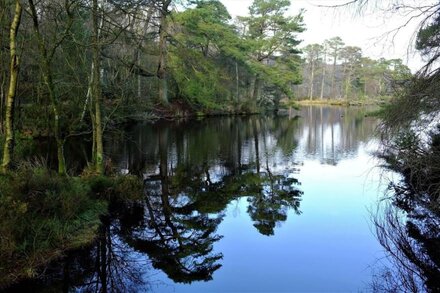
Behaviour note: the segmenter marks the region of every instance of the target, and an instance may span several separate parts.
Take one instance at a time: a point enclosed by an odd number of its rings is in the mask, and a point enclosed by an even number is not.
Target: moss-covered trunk
[[[17,40],[16,40],[21,20],[22,11],[22,7],[19,0],[15,0],[15,10],[13,19],[10,30],[10,79],[8,92],[6,100],[5,123],[5,140],[3,152],[2,167],[2,172],[6,172],[10,167],[12,161],[14,144],[14,104],[16,93],[19,70],[19,59],[17,55]]]

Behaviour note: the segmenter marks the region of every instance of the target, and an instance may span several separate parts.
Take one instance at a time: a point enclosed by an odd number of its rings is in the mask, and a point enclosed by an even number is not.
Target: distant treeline
[[[335,37],[324,41],[322,44],[310,44],[303,48],[303,83],[294,87],[296,96],[302,99],[343,99],[348,100],[371,99],[377,100],[378,98],[391,95],[395,92],[397,87],[400,87],[411,78],[411,72],[409,68],[403,64],[401,59],[394,59],[388,60],[383,58],[376,60],[364,56],[361,48],[353,46],[346,46],[341,37]]]

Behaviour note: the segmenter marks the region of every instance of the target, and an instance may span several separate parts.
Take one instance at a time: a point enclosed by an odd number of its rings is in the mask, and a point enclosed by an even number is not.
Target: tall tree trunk
[[[15,0],[15,10],[13,19],[10,30],[10,80],[6,103],[5,124],[5,141],[3,151],[2,168],[2,172],[6,172],[10,167],[12,161],[14,145],[15,141],[14,136],[14,102],[16,94],[19,70],[19,58],[16,51],[17,43],[16,39],[21,20],[22,11],[22,7],[19,0]]]
[[[238,105],[240,100],[239,89],[239,73],[238,64],[236,60],[235,64],[236,76],[236,103],[238,107]]]
[[[259,146],[259,140],[257,126],[257,122],[255,116],[254,119],[252,121],[252,127],[254,139],[254,143],[256,164],[256,170],[258,175],[260,175],[260,165]]]
[[[368,77],[364,76],[364,98],[368,97],[367,96],[367,78]]]
[[[0,84],[0,132],[3,133],[4,133],[4,119],[5,99],[5,90],[7,75],[6,77],[6,72],[2,70],[0,73],[1,77]],[[0,64],[0,68],[2,68],[4,64]],[[2,46],[1,43],[0,46]]]
[[[4,60],[4,55],[0,54],[0,104],[1,102],[0,109],[0,132],[4,134],[4,118],[3,114],[4,114],[6,92],[7,78],[7,60]],[[6,0],[0,0],[0,27],[4,27],[6,25],[5,21],[6,17]],[[6,41],[5,36],[1,34],[2,31],[0,30],[0,52],[5,46]]]
[[[160,100],[164,105],[168,104],[168,95],[167,72],[167,67],[166,63],[167,55],[167,36],[168,24],[167,20],[168,12],[168,8],[172,0],[163,0],[161,9],[160,14],[159,43],[159,63],[157,73],[158,78],[160,79],[159,92],[159,96]]]
[[[334,58],[333,62],[332,77],[331,88],[332,86],[332,98],[334,99],[336,98],[335,83],[336,69],[336,65],[337,57],[336,52],[335,50],[335,55],[333,56]]]
[[[57,146],[58,172],[61,176],[66,174],[66,168],[64,154],[64,141],[61,137],[60,122],[60,114],[58,102],[58,98],[56,97],[55,90],[50,63],[46,46],[42,35],[39,29],[38,15],[34,4],[33,0],[29,0],[29,4],[33,21],[33,25],[34,31],[37,37],[38,44],[41,57],[40,66],[42,70],[43,78],[45,86],[46,85],[48,92],[54,117],[53,128],[54,126],[54,133]]]
[[[254,80],[252,93],[251,98],[251,111],[256,111],[257,109],[257,102],[259,98],[260,94],[260,85],[261,81],[258,74],[256,74]]]
[[[140,102],[142,94],[141,88],[142,88],[141,80],[141,76],[142,75],[138,74],[137,79],[137,97]],[[137,61],[140,66],[140,52],[138,49],[137,56]]]
[[[321,87],[320,98],[322,101],[324,94],[325,77],[326,73],[326,60],[327,56],[325,52],[324,59],[324,61],[322,65],[323,66],[322,71]]]
[[[348,96],[350,88],[351,76],[351,70],[348,70],[347,76],[345,82],[345,89],[344,93],[345,92],[344,96],[345,100],[348,100]]]
[[[314,66],[315,68],[314,60],[311,60],[311,65],[310,82],[310,89],[309,98],[311,102],[313,98],[314,82],[314,73],[315,69]]]
[[[93,30],[93,37],[92,42],[93,52],[92,61],[93,65],[92,84],[92,95],[94,102],[95,113],[94,114],[94,126],[93,128],[95,132],[93,136],[95,141],[94,146],[95,171],[99,174],[104,174],[104,162],[103,139],[102,121],[101,112],[101,103],[102,95],[100,65],[101,48],[100,43],[99,36],[100,32],[99,13],[98,0],[93,0],[92,6]]]

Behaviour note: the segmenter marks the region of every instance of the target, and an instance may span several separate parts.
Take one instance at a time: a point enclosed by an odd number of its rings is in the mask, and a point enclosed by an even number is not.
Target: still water
[[[135,174],[144,177],[145,200],[141,202],[115,205],[107,224],[102,228],[100,240],[89,249],[73,254],[53,278],[44,282],[45,287],[82,292],[99,291],[104,287],[113,292],[289,292],[368,291],[374,268],[384,254],[372,231],[371,213],[382,193],[381,172],[372,153],[378,145],[374,132],[378,122],[375,118],[366,117],[364,109],[328,107],[305,107],[296,113],[299,117],[239,117],[213,118],[194,121],[146,123],[137,125],[122,134],[113,136],[108,142],[113,165],[123,173]]]

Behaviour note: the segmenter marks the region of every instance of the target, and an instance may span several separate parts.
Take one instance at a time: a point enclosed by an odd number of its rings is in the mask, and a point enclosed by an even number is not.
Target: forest
[[[402,175],[402,180],[389,186],[396,194],[388,213],[394,208],[403,209],[409,216],[407,222],[377,225],[378,240],[391,252],[406,235],[389,235],[387,228],[408,224],[417,237],[438,234],[437,228],[426,231],[414,224],[435,225],[421,214],[420,206],[437,216],[440,189],[438,179],[440,132],[438,117],[440,106],[438,95],[439,72],[436,66],[439,56],[440,6],[436,4],[417,7],[424,20],[416,33],[415,46],[427,61],[427,65],[415,74],[399,59],[372,59],[358,47],[347,44],[337,35],[318,44],[302,44],[302,35],[307,29],[303,10],[294,16],[289,12],[290,0],[254,0],[246,15],[233,18],[220,0],[0,0],[0,139],[1,143],[0,200],[0,290],[27,278],[37,277],[51,261],[61,258],[67,252],[89,245],[101,237],[99,232],[116,205],[139,202],[148,186],[141,178],[144,174],[122,174],[109,152],[114,138],[131,125],[165,120],[202,119],[211,116],[260,116],[285,115],[305,103],[383,106],[376,114],[381,120],[379,127],[380,147],[376,154],[384,168]],[[255,226],[263,235],[272,235],[275,224],[262,203],[268,188],[283,196],[280,206],[298,207],[297,198],[302,192],[296,189],[297,181],[290,177],[272,174],[267,162],[267,175],[260,172],[260,143],[258,134],[265,126],[258,120],[252,120],[245,138],[254,139],[256,156],[255,176],[241,173],[252,167],[241,165],[241,131],[229,124],[223,128],[237,131],[239,162],[232,170],[250,182],[248,187],[224,186],[212,182],[206,169],[207,183],[230,200],[257,192],[252,218],[268,220]],[[397,263],[406,262],[406,272],[417,271],[422,275],[428,270],[435,271],[421,282],[435,289],[438,266],[429,245],[437,245],[438,235],[426,242],[405,244],[407,250],[397,256]],[[172,177],[161,135],[156,145],[162,145],[158,175],[167,187]],[[432,262],[425,267],[415,260],[407,262],[408,251],[422,251]],[[404,1],[393,0],[393,9],[408,9]],[[277,138],[281,141],[287,130],[279,128]],[[373,1],[355,0],[353,4],[362,6]],[[336,121],[350,115],[338,114],[329,120]],[[333,152],[335,129],[332,125],[331,133]],[[149,187],[165,194],[165,188]],[[277,217],[288,218],[284,209]],[[211,252],[211,245],[199,249]],[[289,184],[294,191],[282,189]],[[396,280],[387,280],[391,287]],[[200,166],[208,164],[201,159]]]
[[[394,59],[388,60],[384,58],[377,60],[372,59],[363,55],[361,48],[355,46],[345,45],[344,41],[339,37],[335,37],[324,41],[322,44],[310,44],[301,49],[303,54],[301,70],[302,82],[293,87],[294,94],[298,99],[319,100],[341,100],[347,103],[360,102],[373,104],[382,102],[393,95],[412,75],[410,69],[405,65],[401,59]]]

